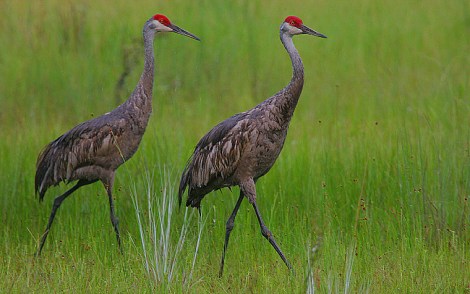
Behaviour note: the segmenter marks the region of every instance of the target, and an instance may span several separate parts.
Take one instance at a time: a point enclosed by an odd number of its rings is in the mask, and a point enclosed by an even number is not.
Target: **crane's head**
[[[196,36],[171,23],[171,22],[165,15],[161,14],[156,14],[148,21],[150,22],[149,27],[157,32],[172,32],[186,36],[194,39],[200,41],[200,39]]]
[[[292,37],[293,35],[306,34],[311,35],[323,38],[327,38],[326,36],[320,33],[315,31],[304,25],[302,20],[298,17],[294,16],[288,16],[284,21],[281,26],[281,31],[285,32],[291,35]]]

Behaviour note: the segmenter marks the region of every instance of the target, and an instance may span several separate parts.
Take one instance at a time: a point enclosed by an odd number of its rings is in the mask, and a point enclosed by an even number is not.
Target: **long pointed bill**
[[[189,37],[196,40],[200,41],[200,39],[196,36],[175,25],[173,24],[172,24],[168,26],[172,29],[174,30],[172,31],[178,34],[182,34],[181,35]]]
[[[303,34],[307,34],[323,38],[327,38],[328,37],[316,31],[311,29],[308,27],[304,25],[301,25],[300,28],[302,30]]]

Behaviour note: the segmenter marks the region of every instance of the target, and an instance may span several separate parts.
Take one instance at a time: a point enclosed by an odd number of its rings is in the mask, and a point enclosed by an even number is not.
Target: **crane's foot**
[[[44,245],[46,239],[49,232],[49,229],[46,229],[46,230],[43,234],[41,238],[40,244],[35,254],[35,257],[39,257],[41,255],[42,249]]]

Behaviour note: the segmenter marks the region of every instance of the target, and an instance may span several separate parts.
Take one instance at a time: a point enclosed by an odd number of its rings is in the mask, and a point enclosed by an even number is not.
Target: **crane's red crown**
[[[166,26],[172,25],[171,24],[171,23],[169,19],[164,15],[162,14],[158,14],[154,15],[153,19],[156,20],[162,24]]]
[[[292,26],[299,28],[303,23],[303,22],[299,17],[293,16],[288,16],[287,18],[286,16],[285,22]]]

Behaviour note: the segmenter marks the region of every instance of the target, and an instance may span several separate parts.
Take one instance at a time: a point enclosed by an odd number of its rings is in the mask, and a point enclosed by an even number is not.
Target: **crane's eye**
[[[292,20],[290,23],[290,25],[295,26],[295,21]]]

